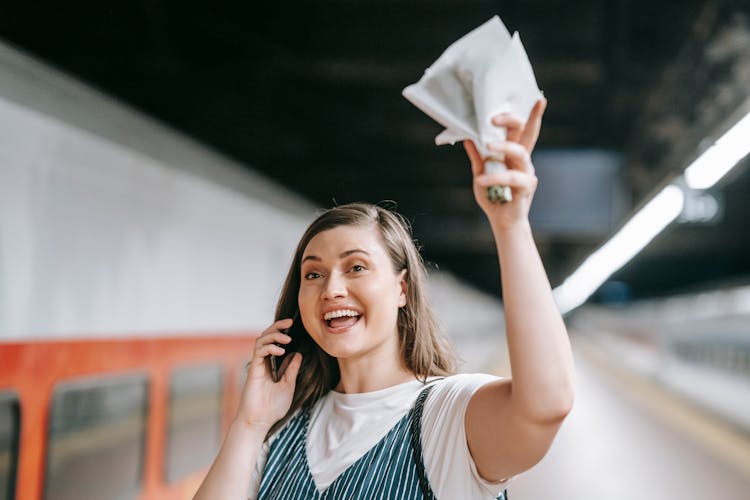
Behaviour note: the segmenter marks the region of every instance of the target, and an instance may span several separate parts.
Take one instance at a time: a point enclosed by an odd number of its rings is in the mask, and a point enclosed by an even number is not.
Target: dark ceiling
[[[433,138],[442,128],[401,97],[402,87],[414,82],[451,42],[498,13],[510,30],[518,30],[549,102],[538,151],[603,151],[621,157],[621,167],[612,178],[624,200],[620,213],[607,227],[587,232],[536,228],[538,244],[553,285],[557,285],[661,183],[694,159],[699,144],[750,97],[750,46],[736,42],[750,31],[747,3],[734,1],[518,0],[500,2],[461,0],[356,0],[289,2],[238,2],[228,6],[161,0],[130,2],[110,7],[98,1],[83,5],[5,0],[0,18],[0,37],[20,48],[258,170],[322,206],[359,200],[394,200],[411,221],[427,260],[489,291],[498,291],[497,262],[489,230],[471,196],[468,163],[460,147],[435,147]],[[596,298],[644,297],[750,279],[750,239],[744,220],[750,209],[750,175],[740,168],[716,190],[724,204],[723,218],[712,224],[683,224],[671,227],[614,277]]]

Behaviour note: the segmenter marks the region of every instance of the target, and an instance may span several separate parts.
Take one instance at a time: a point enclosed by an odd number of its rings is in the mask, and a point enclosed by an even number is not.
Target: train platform
[[[509,489],[510,499],[534,499],[623,500],[633,498],[644,500],[666,500],[692,498],[710,498],[714,500],[745,500],[750,497],[750,435],[726,419],[659,383],[651,376],[634,368],[623,358],[582,336],[575,336],[574,346],[577,364],[577,392],[575,405],[548,455],[534,468],[515,479]]]

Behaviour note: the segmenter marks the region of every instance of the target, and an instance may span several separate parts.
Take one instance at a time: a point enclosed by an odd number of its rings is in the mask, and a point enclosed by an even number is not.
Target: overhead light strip
[[[638,253],[665,228],[681,214],[685,201],[685,194],[680,186],[682,179],[677,179],[658,194],[628,221],[612,238],[585,260],[581,266],[553,291],[558,306],[563,314],[567,313],[584,303],[611,275],[622,267]],[[684,183],[691,189],[708,189],[714,185],[750,153],[750,112],[725,133],[710,147],[684,170]]]
[[[684,195],[681,189],[673,185],[668,185],[638,212],[607,242],[584,261],[578,269],[553,291],[558,306],[563,314],[581,305],[613,273],[622,267],[640,251],[669,224],[680,215],[684,204]]]
[[[724,134],[691,164],[685,170],[685,179],[688,186],[693,189],[707,189],[713,186],[743,159],[750,151],[750,112]]]

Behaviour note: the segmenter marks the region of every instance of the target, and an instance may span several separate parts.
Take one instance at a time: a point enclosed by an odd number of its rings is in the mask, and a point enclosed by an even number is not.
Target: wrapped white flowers
[[[491,124],[492,117],[506,111],[526,121],[534,105],[542,96],[524,48],[517,32],[511,36],[497,15],[488,21],[453,43],[425,72],[420,81],[405,88],[402,94],[412,103],[446,128],[435,140],[438,145],[471,139],[476,145],[485,162],[485,171],[489,173],[506,168],[502,157],[486,148],[489,142],[501,142],[505,140],[505,129]],[[490,201],[506,202],[512,200],[509,187],[493,186],[487,189]]]

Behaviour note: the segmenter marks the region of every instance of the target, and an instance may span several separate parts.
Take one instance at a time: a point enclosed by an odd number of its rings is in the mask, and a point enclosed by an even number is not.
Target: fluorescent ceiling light
[[[583,264],[559,286],[553,292],[558,305],[563,315],[582,304],[610,276],[619,269],[641,250],[670,223],[680,215],[684,204],[684,195],[681,189],[674,185],[669,185],[653,198],[622,227],[610,240],[585,260]]]
[[[748,113],[693,162],[685,171],[685,178],[688,186],[693,189],[708,189],[717,182],[750,152],[750,113]]]
[[[564,315],[582,304],[603,284],[605,280],[629,261],[682,212],[685,201],[684,193],[678,185],[672,184],[665,188],[628,221],[617,234],[584,261],[578,269],[553,291],[558,306]],[[685,184],[692,189],[707,189],[714,185],[746,156],[750,153],[750,112],[725,133],[710,147],[684,170]]]

